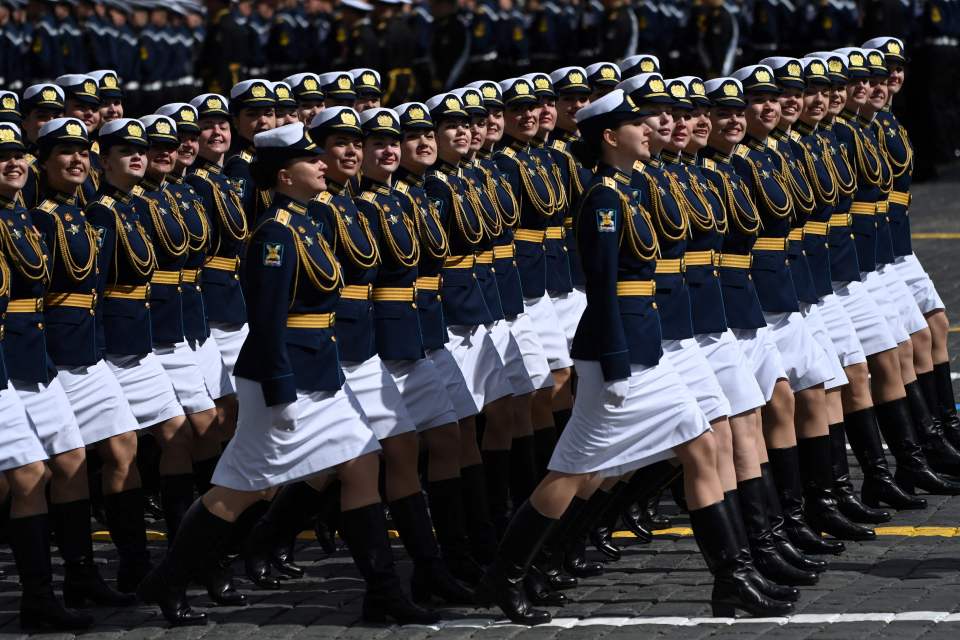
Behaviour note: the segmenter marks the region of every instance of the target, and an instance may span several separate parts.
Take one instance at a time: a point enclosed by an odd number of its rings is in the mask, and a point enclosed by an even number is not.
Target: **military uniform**
[[[237,131],[231,141],[231,150],[227,153],[223,168],[223,174],[231,179],[239,188],[244,213],[247,218],[248,227],[252,227],[261,213],[269,204],[270,192],[257,187],[250,168],[255,159],[255,151],[251,140],[246,140]],[[276,95],[269,80],[244,80],[232,88],[230,94],[230,113],[235,116],[245,109],[276,109]]]

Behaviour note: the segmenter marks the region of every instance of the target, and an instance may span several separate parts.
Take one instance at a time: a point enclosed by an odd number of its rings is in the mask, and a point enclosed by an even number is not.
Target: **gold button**
[[[652,302],[651,304],[651,308],[656,309],[658,308],[656,302]]]
[[[145,308],[149,309],[150,307],[150,303],[148,302],[146,303],[145,304]]]
[[[851,233],[850,236],[851,239],[855,239],[855,235]]]
[[[42,323],[38,323],[37,326],[38,329],[43,330],[44,328],[44,324]]]

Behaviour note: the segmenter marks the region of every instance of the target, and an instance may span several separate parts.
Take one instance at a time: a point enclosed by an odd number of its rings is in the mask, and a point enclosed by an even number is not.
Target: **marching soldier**
[[[319,77],[313,73],[307,72],[290,76],[283,80],[292,90],[293,96],[296,102],[296,113],[300,121],[307,124],[324,108],[324,94],[320,88]]]
[[[274,128],[276,124],[276,110],[277,99],[270,82],[261,79],[243,81],[231,88],[230,101],[231,123],[236,135],[232,138],[230,151],[227,155],[223,170],[224,175],[232,179],[239,187],[244,211],[249,224],[253,224],[269,204],[269,192],[258,188],[250,170],[255,157],[252,140],[256,134]]]

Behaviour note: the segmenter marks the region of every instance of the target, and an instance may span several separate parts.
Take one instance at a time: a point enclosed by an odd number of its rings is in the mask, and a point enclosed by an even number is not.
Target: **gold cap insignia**
[[[705,87],[703,83],[699,81],[694,81],[691,86],[692,92],[694,95],[705,96]]]
[[[266,89],[263,85],[255,84],[251,89],[251,93],[253,97],[258,98],[263,98],[266,94]]]
[[[481,98],[475,93],[470,92],[465,95],[467,105],[472,106],[479,106],[481,103]]]
[[[212,97],[206,101],[206,105],[208,109],[216,110],[218,109],[222,109],[222,103],[220,99]]]
[[[656,72],[656,67],[652,60],[646,59],[640,62],[640,68],[642,72]]]
[[[684,86],[680,83],[675,83],[670,86],[670,93],[673,97],[678,98],[685,98],[687,94]]]
[[[887,49],[890,53],[895,54],[900,54],[902,50],[901,46],[898,42],[891,40],[887,45]]]
[[[791,77],[799,78],[802,71],[801,67],[798,63],[792,62],[787,65],[787,74]]]
[[[497,89],[493,85],[489,84],[483,86],[482,91],[484,98],[497,98]]]
[[[16,140],[16,136],[13,130],[7,127],[0,127],[0,142],[12,142]]]
[[[53,101],[57,100],[58,96],[57,92],[53,89],[45,89],[41,92],[41,96],[44,101]]]
[[[864,60],[862,56],[858,53],[852,53],[849,58],[851,66],[863,66]]]
[[[570,83],[577,84],[582,84],[584,79],[581,73],[577,71],[574,71],[570,73],[568,78]]]
[[[165,121],[161,120],[157,122],[155,127],[157,132],[161,134],[169,134],[171,131],[171,126]]]
[[[530,87],[524,82],[518,82],[515,86],[515,90],[516,94],[521,95],[527,95],[530,91]]]
[[[103,79],[103,83],[105,87],[110,88],[115,88],[119,85],[116,77],[111,75],[106,75]]]
[[[819,62],[813,62],[810,67],[811,72],[816,75],[823,75],[825,71],[823,65]]]
[[[376,79],[374,75],[370,73],[364,73],[361,77],[361,83],[366,86],[376,86]]]
[[[72,136],[82,136],[82,129],[80,125],[75,123],[68,123],[65,128],[67,135]]]
[[[142,137],[143,131],[141,127],[136,124],[129,124],[127,127],[127,133],[132,136],[137,138]]]
[[[345,90],[351,88],[351,82],[350,78],[345,76],[341,76],[337,82],[338,87]]]
[[[392,127],[394,123],[392,118],[387,114],[382,114],[377,117],[377,124],[382,127]]]
[[[179,114],[181,120],[189,122],[194,122],[195,118],[194,112],[190,109],[183,109]]]
[[[771,78],[769,73],[764,69],[760,68],[755,73],[755,78],[760,82],[769,82]]]
[[[600,74],[602,78],[607,79],[614,79],[616,76],[616,72],[613,68],[608,66],[605,66],[600,69]]]
[[[97,90],[97,87],[95,83],[90,81],[85,81],[82,86],[82,92],[89,94],[96,94]]]
[[[306,90],[313,91],[317,89],[318,85],[316,80],[308,77],[304,80],[303,85]]]
[[[281,85],[276,88],[276,93],[278,97],[283,98],[289,98],[290,96],[289,90],[285,86]]]
[[[837,60],[828,60],[828,67],[831,72],[836,73],[840,73],[842,70],[842,63]]]
[[[341,123],[348,125],[356,125],[357,121],[356,117],[353,113],[348,111],[341,112]]]
[[[420,120],[424,119],[425,115],[424,111],[419,107],[413,107],[408,110],[407,114],[410,119],[416,120]]]
[[[736,96],[738,93],[738,89],[736,85],[732,83],[725,83],[722,88],[724,95],[730,97]]]
[[[657,92],[663,92],[665,88],[663,81],[658,78],[655,78],[650,81],[649,86],[652,91]]]
[[[881,54],[877,53],[871,53],[869,57],[870,63],[876,66],[883,66],[884,61]]]
[[[545,89],[549,88],[550,81],[543,77],[537,77],[534,84],[537,89]]]
[[[452,110],[459,109],[460,105],[459,100],[454,97],[448,97],[444,103],[446,108]]]
[[[16,106],[16,100],[11,96],[4,96],[2,100],[2,104],[3,108],[8,109],[14,109]]]

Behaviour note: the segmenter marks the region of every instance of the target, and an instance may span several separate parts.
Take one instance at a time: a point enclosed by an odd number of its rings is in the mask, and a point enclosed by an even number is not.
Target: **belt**
[[[158,270],[153,273],[150,281],[151,284],[174,285],[179,285],[181,281],[181,271],[166,271]]]
[[[786,238],[778,237],[780,238],[758,238],[753,247],[754,250],[767,251],[784,251],[786,247]]]
[[[7,312],[12,313],[35,313],[42,312],[44,307],[44,299],[40,298],[34,298],[32,299],[14,299],[9,301],[7,307]]]
[[[379,302],[391,301],[400,302],[414,302],[416,291],[416,287],[378,287],[373,289],[372,296],[373,300]]]
[[[293,314],[288,315],[286,325],[289,328],[306,329],[327,329],[333,327],[335,320],[335,313],[315,313]]]
[[[655,294],[656,290],[656,283],[652,280],[644,281],[621,281],[617,282],[617,296],[651,296]]]
[[[238,257],[233,258],[221,257],[208,257],[204,263],[204,267],[222,271],[236,272],[240,263],[240,258]]]
[[[684,256],[684,262],[687,267],[694,266],[715,266],[720,255],[711,249],[706,251],[700,251],[686,252]]]
[[[876,210],[878,214],[884,214],[888,213],[889,209],[889,201],[878,201],[876,204]]]
[[[485,265],[493,264],[494,256],[494,250],[489,250],[480,253],[476,255],[476,263],[479,264],[487,264]]]
[[[96,307],[97,294],[66,293],[48,293],[44,299],[44,303],[47,308],[61,307],[80,308],[92,310]]]
[[[436,292],[440,290],[441,284],[441,277],[439,276],[422,276],[417,278],[416,283],[416,287],[418,291],[427,291]]]
[[[825,222],[820,222],[808,221],[804,226],[803,230],[806,235],[811,235],[824,236],[828,235],[829,229],[829,224]]]
[[[910,202],[910,192],[902,192],[894,191],[889,194],[889,202],[905,206],[909,206]]]
[[[496,259],[506,259],[515,257],[516,253],[516,247],[512,244],[508,244],[510,245],[495,246],[493,250],[495,260]]]
[[[877,204],[874,202],[855,202],[851,204],[850,213],[854,215],[874,215],[877,210]]]
[[[372,285],[347,285],[340,291],[340,297],[345,299],[360,300],[369,300],[372,292]]]
[[[804,234],[804,228],[795,228],[790,230],[787,240],[791,241],[802,241]]]
[[[181,271],[182,277],[182,283],[194,284],[198,282],[200,270],[198,269],[184,269]]]
[[[465,255],[463,256],[450,256],[444,259],[444,268],[455,269],[472,269],[476,261],[475,257],[472,255]]]
[[[683,259],[679,258],[675,259],[658,259],[656,263],[655,273],[660,274],[680,274],[683,270]]]
[[[514,234],[515,240],[527,242],[542,243],[544,240],[546,232],[542,230],[517,229]]]
[[[721,267],[741,269],[749,269],[752,265],[752,255],[725,254],[721,254],[719,260],[719,266]]]
[[[848,213],[843,214],[834,214],[830,216],[829,223],[830,227],[841,227],[850,226],[852,223],[852,216]]]
[[[563,226],[551,226],[546,229],[546,239],[561,240],[564,238],[564,230]]]
[[[149,299],[150,284],[133,286],[131,285],[119,285],[107,287],[105,293],[105,298],[112,299],[141,301]]]

